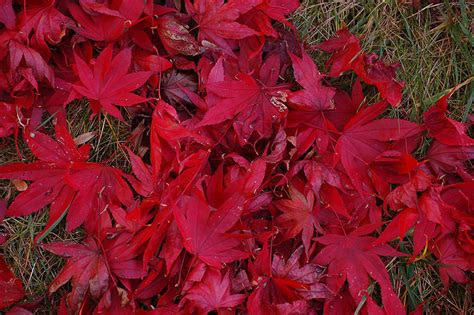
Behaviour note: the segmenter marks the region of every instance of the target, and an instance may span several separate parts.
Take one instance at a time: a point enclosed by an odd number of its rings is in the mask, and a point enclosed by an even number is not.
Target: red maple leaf
[[[53,85],[55,80],[54,77],[55,77],[53,69],[38,51],[24,44],[20,41],[12,38],[9,42],[8,47],[10,58],[10,67],[12,71],[20,67],[22,60],[26,66],[26,67],[31,68],[32,73],[34,77],[37,81],[41,81],[46,78],[51,86]]]
[[[448,111],[447,99],[454,89],[425,112],[422,124],[390,118],[394,114],[405,115],[403,108],[381,118],[388,105],[399,106],[404,83],[396,79],[398,64],[387,64],[375,54],[362,50],[362,42],[345,27],[322,44],[310,47],[329,52],[328,74],[320,73],[306,46],[301,44],[297,30],[287,18],[301,3],[297,0],[109,0],[15,0],[0,0],[0,152],[11,156],[10,144],[20,132],[32,159],[0,166],[0,178],[10,179],[18,192],[8,189],[9,206],[0,198],[0,221],[6,216],[26,216],[43,209],[50,218],[35,240],[39,244],[62,222],[67,232],[82,226],[83,243],[51,243],[43,248],[66,259],[65,266],[51,284],[50,293],[62,294],[58,313],[123,314],[230,313],[269,314],[402,314],[406,312],[396,295],[383,256],[401,256],[389,242],[409,234],[412,242],[403,241],[405,251],[412,253],[409,263],[431,253],[436,260],[442,284],[468,282],[474,254],[473,177],[474,142],[470,133],[474,116],[467,123],[455,121]],[[98,146],[107,145],[102,135],[110,129],[127,150],[130,173],[97,161],[89,162],[90,145],[83,145],[93,130],[73,139],[66,126],[82,125],[82,110],[92,110],[91,118],[101,112],[121,119],[117,126],[99,118]],[[0,257],[0,307],[11,313],[33,312],[40,302],[15,305],[24,295],[24,290]],[[424,128],[431,139],[426,154],[418,141]],[[383,102],[368,106],[376,88]],[[6,233],[0,233],[0,243],[15,241]],[[55,135],[49,135],[49,127],[54,125]]]
[[[295,30],[294,26],[285,18],[290,14],[296,10],[300,6],[300,2],[297,0],[262,0],[254,9],[245,14],[242,18],[245,24],[260,32],[260,34],[277,38],[278,36],[278,32],[273,25],[272,20],[275,20],[286,25],[291,29]]]
[[[79,77],[81,85],[77,84],[73,86],[74,90],[80,95],[89,99],[90,105],[94,116],[103,108],[106,112],[119,119],[123,119],[121,113],[114,105],[126,106],[130,106],[147,101],[147,98],[138,95],[130,92],[139,88],[147,81],[152,72],[138,72],[128,73],[131,62],[131,48],[125,48],[113,57],[113,50],[111,44],[101,52],[92,68],[76,54],[74,55],[76,63],[77,73]]]
[[[342,90],[336,90],[334,97],[334,103],[335,105],[333,110],[324,113],[325,117],[339,130],[343,130],[344,126],[357,112],[364,102],[364,96],[361,84],[359,79],[357,79],[354,84],[350,95],[346,92]]]
[[[192,3],[188,0],[186,0],[186,6],[187,12],[191,15],[198,25],[199,31],[198,41],[202,43],[203,39],[215,44],[231,53],[230,45],[226,43],[226,39],[242,39],[259,33],[249,27],[236,21],[241,15],[247,12],[257,5],[259,1],[253,0],[243,2],[236,0],[231,0],[226,2],[219,0],[197,0]]]
[[[249,75],[243,73],[237,74],[238,80],[227,80],[216,82],[208,83],[206,87],[207,91],[213,96],[209,104],[210,107],[199,124],[201,126],[217,124],[235,117],[234,128],[241,138],[248,140],[254,131],[258,133],[260,137],[268,138],[271,134],[272,128],[272,124],[282,119],[287,109],[285,103],[288,90],[287,86],[277,84],[280,66],[278,55],[270,55],[265,61],[260,69],[257,79]]]
[[[432,142],[426,155],[430,165],[436,174],[464,172],[463,171],[464,162],[465,163],[474,158],[474,145],[468,146],[458,145],[460,146],[452,145],[446,145],[436,140]]]
[[[346,27],[338,30],[335,36],[318,45],[318,48],[324,51],[332,53],[331,57],[326,63],[331,66],[330,71],[330,75],[336,77],[341,75],[342,73],[351,69],[353,63],[361,52],[361,47],[358,38],[352,34],[350,32]]]
[[[474,194],[474,181],[466,181],[464,182],[457,183],[445,187],[441,193],[441,197],[443,201],[454,207],[450,215],[457,224],[457,228],[455,232],[457,236],[458,245],[468,254],[474,254],[474,218],[472,215],[474,208],[471,198]]]
[[[12,6],[12,0],[0,0],[0,22],[4,24],[8,29],[14,29],[16,25],[16,16]]]
[[[111,10],[101,3],[93,11],[94,7],[88,6],[86,1],[80,1],[86,7],[84,8],[73,2],[68,2],[67,6],[71,15],[78,24],[79,25],[73,28],[77,33],[92,40],[112,42],[122,36],[125,30],[127,24],[126,19],[121,13],[115,10]],[[88,14],[87,10],[94,13],[92,14]],[[134,5],[137,2],[133,1]]]
[[[466,134],[466,125],[461,122],[454,121],[446,116],[447,112],[447,102],[452,93],[454,93],[454,88],[451,92],[439,99],[435,106],[433,106],[423,114],[425,125],[429,132],[429,136],[434,138],[443,144],[453,146],[474,146],[474,139]]]
[[[393,106],[397,106],[400,104],[402,97],[402,91],[406,83],[396,80],[396,70],[400,67],[400,63],[396,63],[388,65],[383,62],[375,53],[371,53],[363,58],[363,61],[355,64],[354,70],[361,79],[367,83],[376,86],[380,94],[380,96]]]
[[[378,61],[378,56],[374,53],[367,55],[362,50],[358,38],[350,33],[346,27],[337,32],[336,37],[330,39],[318,45],[319,49],[333,53],[328,62],[331,67],[330,74],[333,76],[339,76],[344,72],[348,70],[352,70],[364,81],[369,84],[376,86],[379,91],[381,96],[385,99],[393,106],[398,106],[401,100],[404,83],[396,80],[396,70],[400,64],[387,65],[379,59]]]
[[[0,102],[0,138],[6,137],[14,133],[15,129],[17,129],[17,109],[15,105],[6,103],[4,102]]]
[[[39,45],[40,52],[47,54],[49,57],[50,51],[48,43],[53,45],[58,44],[66,33],[66,28],[70,28],[74,24],[73,20],[62,13],[56,8],[56,0],[49,0],[45,1],[33,1],[29,2],[23,13],[19,16],[20,18],[19,25],[23,33],[28,37],[33,30],[34,32],[34,43]]]
[[[22,283],[11,271],[8,266],[5,262],[2,256],[0,256],[0,292],[2,295],[0,299],[0,309],[4,309],[15,303],[23,298],[25,294]]]
[[[308,54],[303,51],[302,58],[290,54],[296,80],[304,89],[289,93],[289,97],[290,109],[287,121],[287,126],[296,131],[296,144],[298,151],[298,155],[304,153],[316,140],[319,150],[324,151],[329,141],[330,134],[325,130],[332,129],[327,122],[325,115],[334,110],[334,97],[336,94],[336,89],[323,85],[323,80],[324,76],[320,73],[314,62]]]
[[[450,280],[451,279],[458,283],[465,283],[469,281],[465,273],[468,269],[472,268],[472,263],[469,262],[469,256],[459,248],[458,242],[455,237],[447,236],[436,240],[431,249],[439,259],[439,267],[440,277],[445,287],[448,288]]]
[[[189,300],[194,302],[198,306],[200,313],[207,314],[212,311],[216,310],[219,312],[225,309],[226,310],[232,309],[242,303],[247,296],[244,294],[231,294],[230,277],[229,272],[222,276],[221,271],[212,268],[208,268],[201,282],[195,284],[187,293],[183,299],[183,301]]]
[[[277,222],[286,231],[288,238],[294,238],[300,233],[307,256],[309,251],[311,240],[313,236],[315,228],[319,227],[320,230],[321,228],[316,220],[315,213],[316,209],[314,204],[315,200],[313,192],[309,191],[306,196],[295,188],[294,186],[290,186],[289,191],[290,199],[283,199],[275,202],[276,207],[284,213],[277,218]]]
[[[106,239],[100,242],[91,238],[84,240],[82,244],[74,243],[52,243],[40,245],[41,247],[57,255],[68,258],[67,262],[58,275],[50,285],[49,290],[50,293],[56,292],[61,286],[65,285],[68,281],[72,280],[72,289],[67,299],[69,307],[74,311],[78,309],[83,302],[85,295],[89,292],[93,298],[98,299],[108,290],[110,283],[116,281],[112,278],[133,279],[138,279],[144,277],[142,262],[136,258],[134,251],[134,246],[130,246],[132,239],[132,235],[124,233],[112,238]]]
[[[320,282],[323,269],[318,265],[311,263],[300,264],[299,260],[304,251],[302,247],[297,248],[290,256],[287,260],[278,255],[274,255],[272,260],[268,245],[268,240],[265,240],[262,250],[258,255],[255,261],[250,264],[249,269],[252,275],[253,281],[257,286],[249,297],[247,304],[248,311],[254,314],[268,314],[275,313],[278,308],[286,309],[291,308],[286,304],[301,303],[300,307],[304,309],[308,306],[307,300],[325,298],[331,296],[325,285]]]
[[[0,167],[0,178],[20,179],[33,181],[27,190],[18,195],[10,205],[7,211],[7,216],[14,216],[27,215],[38,211],[49,204],[51,205],[48,222],[43,232],[57,224],[68,212],[66,229],[71,230],[79,226],[86,221],[86,228],[90,231],[97,229],[98,218],[102,218],[104,224],[110,224],[107,215],[103,211],[107,209],[108,204],[128,204],[133,200],[132,193],[123,178],[120,170],[97,163],[87,162],[90,147],[87,145],[77,148],[71,136],[63,125],[58,123],[56,127],[56,140],[40,132],[25,131],[25,139],[29,147],[38,160],[31,163],[11,163]]]
[[[164,15],[166,16],[159,17],[157,21],[158,31],[159,36],[168,53],[172,55],[175,54],[182,54],[192,56],[199,54],[201,50],[198,43],[195,38],[191,35],[189,31],[185,26],[185,24],[181,23],[177,18],[171,15]]]
[[[370,278],[378,282],[381,288],[383,306],[389,314],[401,314],[405,312],[404,307],[396,295],[392,287],[390,279],[384,264],[378,256],[398,256],[403,255],[387,245],[383,245],[373,246],[372,244],[377,238],[366,235],[374,231],[377,226],[364,226],[357,229],[346,235],[329,234],[316,238],[316,241],[326,246],[315,257],[314,262],[321,265],[328,265],[327,282],[328,287],[334,292],[338,292],[347,280],[352,298],[358,303],[368,288],[370,283]],[[329,299],[326,303],[330,303]]]
[[[407,208],[401,212],[396,216],[392,220],[388,225],[383,231],[379,237],[374,243],[374,245],[384,244],[398,237],[403,240],[405,234],[415,223],[418,218],[418,213],[415,209],[411,208]]]
[[[212,212],[206,201],[196,196],[189,196],[182,199],[181,203],[176,206],[174,210],[175,218],[182,236],[185,248],[191,253],[212,267],[221,268],[224,263],[229,263],[239,259],[246,258],[248,254],[239,249],[241,242],[240,238],[227,232],[239,219],[242,212],[244,199],[238,192],[233,197],[228,199],[221,207]]]
[[[296,105],[299,110],[314,111],[321,111],[335,108],[333,98],[335,94],[335,88],[324,86],[322,80],[325,77],[320,73],[311,57],[304,51],[302,53],[302,59],[290,53],[293,66],[295,79],[304,89],[291,93],[289,100],[292,103]]]
[[[366,108],[362,110],[345,125],[343,132],[336,145],[336,152],[341,156],[341,161],[355,188],[360,192],[369,192],[373,190],[367,170],[370,163],[383,152],[390,149],[398,149],[404,152],[408,153],[416,147],[418,135],[422,129],[416,124],[405,120],[387,118],[375,120],[384,110],[387,105],[384,101],[375,105]]]

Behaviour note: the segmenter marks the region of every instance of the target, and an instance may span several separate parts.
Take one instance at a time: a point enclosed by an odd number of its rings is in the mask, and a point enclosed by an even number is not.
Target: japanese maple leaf
[[[333,167],[333,161],[331,161],[335,158],[332,154],[330,159],[317,161],[318,160],[308,160],[302,161],[297,163],[291,173],[298,172],[302,169],[309,184],[316,196],[320,194],[322,185],[326,183],[327,184],[336,187],[342,187],[341,179],[339,173]]]
[[[355,64],[354,70],[359,77],[368,84],[376,86],[380,94],[380,96],[393,106],[397,106],[400,104],[402,97],[402,93],[405,83],[400,81],[396,80],[396,71],[400,65],[399,63],[390,64],[388,65],[383,62],[375,53],[364,56],[363,60]]]
[[[69,307],[74,311],[80,307],[88,291],[92,297],[99,300],[109,287],[109,281],[113,277],[117,277],[125,279],[137,279],[144,276],[142,264],[139,260],[135,259],[132,253],[128,248],[130,248],[131,237],[126,234],[122,234],[110,240],[104,240],[102,244],[91,238],[85,239],[82,244],[74,243],[55,243],[43,244],[41,247],[57,255],[68,258],[66,264],[50,285],[48,290],[51,293],[55,292],[69,281],[72,280],[72,289],[67,298]]]
[[[288,238],[294,238],[301,232],[301,237],[307,256],[310,248],[310,243],[314,233],[315,228],[320,225],[316,222],[314,203],[314,195],[311,190],[306,196],[295,188],[294,186],[290,186],[289,193],[291,199],[285,199],[276,201],[275,206],[284,213],[277,217],[277,221],[281,227],[287,230]]]
[[[387,65],[380,60],[376,54],[371,54],[367,55],[362,51],[358,38],[349,32],[347,28],[343,28],[337,32],[336,36],[318,45],[319,49],[332,53],[331,57],[327,63],[331,66],[330,73],[331,76],[340,76],[344,71],[352,70],[364,81],[369,84],[376,86],[382,97],[388,101],[392,106],[396,106],[400,103],[402,96],[402,90],[405,84],[396,80],[395,75],[399,64]]]
[[[443,201],[455,207],[457,210],[454,211],[452,215],[457,220],[465,221],[466,224],[470,225],[474,225],[474,217],[469,218],[469,213],[474,212],[474,205],[471,201],[470,197],[474,195],[474,181],[466,181],[464,182],[460,182],[447,186],[443,187],[441,194]]]
[[[312,263],[301,264],[299,262],[304,250],[301,246],[294,251],[287,260],[278,255],[273,255],[273,259],[271,258],[268,246],[268,241],[266,241],[261,251],[254,262],[249,265],[249,269],[257,286],[250,296],[247,302],[247,307],[250,313],[260,315],[276,313],[277,308],[287,309],[287,303],[303,303],[303,306],[308,306],[307,300],[314,299],[322,299],[330,296],[329,292],[324,284],[320,283],[323,270],[320,266]]]
[[[322,265],[328,265],[327,282],[328,287],[334,292],[338,292],[347,280],[350,293],[354,300],[359,303],[370,284],[370,278],[378,282],[381,288],[382,300],[384,307],[388,314],[404,314],[405,310],[401,302],[396,295],[392,287],[390,279],[384,264],[378,256],[398,256],[403,255],[387,245],[383,245],[373,246],[372,244],[377,238],[366,235],[374,231],[377,226],[371,225],[359,227],[359,228],[346,235],[329,234],[316,238],[316,241],[326,246],[318,253],[313,262]],[[330,299],[325,302],[330,304]]]
[[[154,185],[152,180],[151,167],[145,164],[142,159],[127,148],[127,151],[129,156],[133,174],[136,176],[134,177],[127,175],[126,177],[136,192],[142,196],[147,197],[151,195],[154,189]]]
[[[231,291],[229,271],[224,275],[221,275],[221,271],[212,268],[208,268],[202,281],[194,285],[187,293],[184,298],[184,300],[189,300],[195,303],[203,314],[207,314],[212,311],[217,310],[218,312],[222,309],[230,309],[235,307],[242,303],[247,295],[243,294],[232,294]]]
[[[179,151],[179,141],[184,138],[191,137],[199,141],[205,143],[205,139],[199,135],[185,128],[176,121],[177,117],[175,110],[168,104],[160,100],[154,111],[152,116],[151,135],[150,139],[151,143],[151,150],[150,154],[152,167],[145,164],[142,159],[129,150],[128,151],[133,172],[136,178],[128,175],[126,177],[136,192],[145,197],[149,197],[154,191],[156,185],[163,179],[160,170],[163,158],[167,158],[167,151],[173,151],[173,159],[175,153]],[[186,158],[193,158],[191,162],[198,162],[197,158],[191,154]],[[183,161],[181,172],[187,163]]]
[[[201,49],[195,38],[191,35],[188,29],[175,17],[171,15],[167,15],[157,18],[158,34],[165,48],[169,54],[181,54],[185,55],[194,56],[200,53]]]
[[[193,4],[188,0],[186,0],[186,6],[187,12],[191,15],[198,25],[199,30],[198,41],[201,42],[205,40],[209,41],[231,52],[230,46],[226,43],[225,39],[242,39],[259,33],[245,25],[236,22],[240,15],[246,13],[258,4],[259,0],[252,0],[243,2],[238,0],[232,0],[225,2],[222,0],[196,0]]]
[[[359,108],[364,102],[364,96],[360,80],[358,78],[352,87],[351,95],[342,90],[337,89],[334,98],[334,109],[324,113],[325,117],[339,130],[343,130],[344,126],[357,112]]]
[[[77,68],[77,73],[80,79],[81,85],[73,85],[74,90],[81,95],[88,98],[94,115],[98,113],[103,108],[106,112],[119,119],[123,119],[120,112],[114,105],[129,106],[144,102],[148,99],[130,92],[142,86],[150,76],[152,72],[138,72],[128,73],[131,62],[131,48],[125,48],[113,57],[113,50],[111,44],[101,52],[92,68],[76,54],[74,55]]]
[[[72,19],[63,15],[60,11],[55,8],[56,4],[56,0],[48,0],[39,2],[35,1],[29,2],[23,14],[19,15],[20,19],[20,27],[27,37],[33,29],[34,31],[34,40],[40,47],[42,52],[49,53],[49,49],[47,43],[54,45],[58,44],[65,34],[67,27],[71,27],[74,23]]]
[[[101,295],[107,290],[109,283],[109,273],[107,269],[106,261],[97,243],[92,239],[86,239],[83,244],[67,243],[60,243],[42,244],[43,248],[57,255],[69,258],[66,264],[50,285],[48,289],[50,293],[56,292],[63,285],[72,279],[72,290],[67,298],[69,307],[74,311],[80,307],[87,292],[90,292],[91,296],[96,299],[100,299]]]
[[[469,263],[469,256],[459,248],[457,239],[448,235],[447,237],[437,239],[432,248],[433,253],[439,258],[439,267],[440,277],[445,287],[448,288],[450,280],[451,279],[458,283],[466,283],[468,279],[465,272],[472,268],[472,264]]]
[[[181,204],[175,207],[174,212],[175,218],[182,236],[186,250],[195,255],[204,262],[212,267],[221,268],[223,263],[229,263],[239,259],[247,258],[248,254],[238,249],[241,242],[237,236],[225,233],[239,220],[241,214],[244,198],[237,192],[233,197],[228,199],[224,204],[213,212],[204,200],[195,196],[188,196],[183,198]]]
[[[151,167],[145,164],[139,156],[128,150],[132,168],[135,177],[128,175],[126,177],[136,192],[145,197],[149,197],[155,192],[155,188],[163,181],[163,173],[166,173],[170,163],[174,162],[176,157],[176,153],[180,151],[180,140],[187,138],[193,138],[199,142],[206,144],[206,139],[181,125],[179,122],[176,111],[173,107],[160,99],[153,112],[150,134],[150,153]],[[168,188],[168,192],[174,192],[173,185],[180,187],[181,182],[186,184],[182,187],[189,185],[189,178],[186,174],[195,174],[200,171],[203,163],[207,162],[207,152],[202,151],[197,153],[188,155],[180,164],[179,176],[171,183],[167,182]],[[186,166],[190,166],[195,171],[186,170]]]
[[[218,99],[212,102],[211,106],[199,124],[201,126],[217,124],[237,116],[234,122],[234,127],[242,139],[249,139],[254,130],[263,138],[269,137],[272,133],[272,124],[280,120],[285,112],[287,107],[283,104],[286,100],[287,91],[286,86],[277,84],[279,70],[280,68],[278,55],[272,55],[265,60],[258,74],[259,81],[249,75],[241,73],[238,76],[241,80],[224,81],[208,83],[206,87],[207,91]]]
[[[92,231],[96,229],[99,217],[105,220],[103,224],[108,224],[107,214],[101,215],[108,204],[129,204],[133,199],[132,192],[122,177],[122,173],[120,170],[97,163],[86,162],[89,156],[89,146],[87,145],[77,148],[71,136],[63,125],[58,123],[56,127],[56,141],[44,133],[28,131],[25,132],[25,139],[29,147],[38,160],[31,163],[12,163],[0,166],[0,178],[20,179],[33,181],[26,191],[20,193],[10,205],[7,211],[7,216],[18,216],[31,214],[50,204],[49,220],[44,231],[55,226],[68,212],[66,228],[72,230],[86,221],[86,229]]]
[[[427,153],[426,156],[432,169],[434,170],[436,174],[449,173],[455,173],[460,170],[464,169],[464,163],[468,162],[469,160],[474,159],[474,145],[470,146],[463,146],[447,145],[435,140],[431,144]]]
[[[12,163],[0,166],[0,177],[5,178],[28,180],[34,181],[27,190],[18,195],[10,205],[6,215],[12,216],[27,215],[39,210],[56,199],[64,186],[64,177],[70,164],[75,161],[81,161],[88,158],[89,146],[84,146],[78,150],[75,145],[71,137],[62,125],[56,125],[56,132],[57,141],[42,133],[38,132],[31,132],[28,130],[24,134],[26,142],[33,153],[39,160],[29,164],[23,163]]]
[[[273,25],[272,20],[278,21],[293,29],[294,27],[286,18],[286,16],[292,13],[300,6],[300,2],[297,0],[264,0],[253,9],[245,14],[242,18],[246,25],[250,26],[254,29],[258,30],[262,35],[271,36],[277,38],[279,34]]]
[[[170,104],[179,104],[183,102],[191,102],[189,98],[183,90],[183,88],[193,92],[197,91],[197,79],[193,75],[180,72],[173,69],[169,72],[165,73],[161,78],[160,87],[162,95],[167,99]]]
[[[335,90],[334,88],[323,86],[322,81],[323,77],[317,68],[312,58],[304,51],[302,53],[302,59],[290,53],[293,66],[295,79],[304,89],[291,93],[289,100],[292,104],[296,104],[298,109],[309,111],[320,111],[334,108],[333,98],[335,94]]]
[[[87,14],[78,4],[69,1],[67,4],[70,14],[79,25],[79,27],[74,27],[74,29],[78,34],[95,41],[101,41],[112,42],[122,36],[125,30],[126,20],[119,12],[112,10],[105,11],[108,14],[98,14],[94,12],[96,14]]]
[[[341,75],[342,73],[351,69],[352,65],[356,58],[361,52],[361,47],[358,38],[352,34],[350,32],[347,28],[343,28],[338,30],[335,36],[318,45],[318,48],[324,51],[333,53],[327,63],[327,64],[331,66],[330,71],[330,75],[336,77]]]
[[[369,192],[373,190],[367,170],[370,163],[383,152],[390,149],[398,149],[402,152],[408,153],[416,147],[418,134],[421,132],[421,128],[416,124],[405,120],[387,118],[375,120],[384,110],[387,105],[384,101],[369,107],[362,110],[345,125],[343,132],[336,145],[336,152],[340,155],[342,164],[344,167],[356,189],[360,192]]]
[[[23,298],[25,294],[22,283],[11,271],[8,266],[5,262],[2,256],[0,256],[0,292],[2,295],[0,299],[0,309],[4,309],[15,303]]]
[[[385,151],[371,163],[370,170],[373,185],[380,195],[385,197],[391,193],[390,184],[406,184],[410,179],[413,174],[418,173],[421,175],[426,173],[420,171],[418,172],[415,170],[419,165],[418,161],[411,155],[407,153],[402,153],[398,151]],[[412,183],[409,184],[414,188],[407,187],[403,187],[402,190],[412,191],[416,186]],[[403,186],[403,185],[396,188],[397,189]],[[401,191],[402,195],[404,195],[403,191]]]
[[[165,71],[172,68],[172,63],[167,59],[156,54],[151,54],[143,50],[136,50],[133,55],[133,59],[134,63],[142,69],[146,71],[151,71],[156,74],[160,74]]]
[[[16,18],[15,13],[12,6],[12,0],[0,0],[0,22],[4,24],[8,29],[14,29],[16,24]]]
[[[107,216],[101,216],[111,203],[117,205],[123,204],[127,206],[131,204],[133,197],[131,190],[123,178],[123,174],[121,170],[98,163],[82,162],[77,162],[72,164],[64,178],[65,183],[76,192],[74,199],[71,203],[68,211],[67,220],[67,229],[71,230],[85,223],[86,230],[91,231],[95,230],[97,222],[93,222],[99,218],[107,219]],[[110,225],[107,221],[105,224]]]
[[[418,210],[411,208],[407,208],[395,216],[392,220],[384,229],[377,240],[372,244],[377,245],[386,243],[398,237],[401,239],[403,239],[406,233],[416,222],[418,218]]]
[[[118,16],[128,20],[127,24],[129,25],[135,23],[141,16],[147,5],[149,9],[153,10],[153,6],[147,1],[131,1],[115,0],[104,2],[105,1],[89,0],[81,0],[80,3],[81,7],[90,15],[103,14],[113,16]]]
[[[423,114],[425,125],[429,132],[429,136],[434,138],[443,144],[453,146],[474,146],[474,139],[467,135],[466,132],[467,127],[461,122],[454,121],[446,116],[448,112],[447,107],[448,106],[447,101],[454,91],[454,89],[449,93],[440,99],[439,99],[435,106],[433,106]]]
[[[46,78],[50,84],[54,84],[54,73],[53,69],[45,60],[38,51],[16,40],[11,39],[8,46],[10,58],[10,66],[11,70],[17,69],[22,61],[23,60],[27,67],[31,69],[36,80],[40,81]]]
[[[2,102],[0,102],[0,138],[6,137],[12,134],[17,127],[18,126],[17,121],[18,120],[17,116],[17,110],[15,105]]]
[[[474,194],[474,181],[465,181],[448,186],[447,185],[441,194],[443,201],[455,207],[450,214],[458,226],[457,233],[457,244],[467,253],[474,254],[474,216],[471,215],[474,211],[474,205],[472,202],[472,197]]]
[[[287,21],[286,16],[287,16],[294,11],[300,6],[300,2],[296,0],[263,0],[256,8],[260,11],[264,12],[268,16],[272,19],[276,20],[287,25],[292,25]]]
[[[302,298],[307,300],[312,299],[318,299],[328,297],[330,294],[325,285],[320,283],[323,273],[323,268],[313,263],[305,262],[301,264],[301,257],[303,253],[303,248],[299,247],[292,253],[289,258],[285,260],[282,256],[277,255],[273,255],[271,277],[276,281],[280,281],[281,284],[285,284],[284,278],[291,288],[291,282],[300,284],[300,288],[296,288],[295,294],[296,293]]]
[[[330,134],[326,131],[329,127],[325,117],[325,112],[331,112],[334,108],[334,104],[335,88],[324,86],[322,82],[323,77],[312,60],[312,58],[304,52],[302,52],[302,59],[290,53],[296,81],[304,88],[295,92],[291,92],[289,96],[289,101],[291,108],[288,115],[287,123],[287,127],[295,130],[296,138],[297,155],[304,154],[315,141],[321,152],[325,150],[329,142]]]
[[[414,226],[413,237],[413,254],[410,261],[415,260],[417,255],[425,248],[438,233],[438,227],[441,226],[445,229],[449,229],[454,223],[446,214],[452,211],[452,207],[441,199],[439,194],[439,190],[432,187],[418,197],[416,184],[413,180],[417,176],[413,176],[412,181],[396,188],[387,196],[386,200],[393,209],[406,208],[396,216],[392,220],[384,229],[377,240],[372,245],[376,245],[390,241],[399,236],[401,240],[407,231]]]

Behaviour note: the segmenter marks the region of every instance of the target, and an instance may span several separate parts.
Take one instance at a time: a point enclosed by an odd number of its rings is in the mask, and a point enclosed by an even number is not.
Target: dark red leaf
[[[16,19],[15,13],[12,6],[12,0],[0,0],[0,22],[4,24],[8,29],[15,29]]]
[[[218,268],[222,268],[223,264],[229,263],[239,259],[245,258],[249,255],[239,249],[241,241],[236,235],[226,234],[231,227],[237,222],[242,212],[244,199],[241,195],[237,193],[219,208],[215,212],[211,212],[211,210],[205,201],[194,196],[185,198],[174,210],[175,217],[182,236],[185,248],[191,253],[195,255],[208,265]]]
[[[209,268],[201,282],[193,286],[188,292],[184,298],[184,300],[193,301],[204,314],[214,310],[220,311],[223,310],[230,310],[241,304],[245,300],[246,294],[231,294],[230,277],[228,272],[222,276],[220,271],[215,269]]]
[[[0,293],[2,294],[2,298],[0,300],[0,310],[8,307],[20,300],[25,296],[25,292],[22,285],[21,281],[12,273],[2,257],[0,255]]]
[[[397,314],[404,313],[404,308],[394,291],[388,274],[383,263],[378,256],[398,256],[403,255],[387,245],[383,245],[373,246],[372,244],[376,239],[373,237],[363,235],[369,234],[361,229],[353,232],[347,235],[342,235],[328,234],[317,238],[316,240],[325,246],[317,255],[314,260],[317,264],[328,265],[328,273],[327,286],[334,292],[338,292],[347,280],[349,287],[349,292],[356,303],[359,303],[362,297],[362,293],[368,289],[370,282],[370,278],[378,282],[381,288],[382,300],[385,310],[390,314]]]
[[[192,56],[199,54],[202,50],[196,40],[189,32],[187,25],[183,24],[175,17],[171,15],[164,15],[166,16],[159,17],[157,21],[158,29],[158,33],[162,42],[169,54],[180,54]]]
[[[130,106],[147,101],[145,97],[140,96],[131,92],[141,87],[147,81],[151,74],[150,72],[140,72],[128,73],[131,61],[131,49],[125,48],[113,57],[113,53],[112,46],[107,46],[100,54],[92,68],[76,54],[74,59],[76,63],[78,76],[81,84],[74,85],[74,90],[80,95],[88,98],[94,115],[102,109],[116,118],[123,119],[121,114],[114,105],[126,106]]]

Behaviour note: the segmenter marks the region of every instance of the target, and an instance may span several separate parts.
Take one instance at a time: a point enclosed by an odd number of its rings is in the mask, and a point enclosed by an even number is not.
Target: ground
[[[423,112],[441,95],[453,88],[457,89],[449,102],[454,119],[466,121],[472,112],[474,93],[473,20],[474,2],[456,1],[429,4],[424,0],[419,7],[413,6],[413,1],[340,1],[306,0],[292,18],[306,45],[310,47],[332,36],[341,27],[346,26],[361,38],[366,51],[374,52],[391,62],[400,62],[399,79],[406,83],[401,107],[390,114],[416,121],[421,121]],[[396,291],[410,311],[422,301],[426,302],[426,313],[465,314],[474,313],[471,290],[468,286],[452,286],[449,290],[445,290],[434,267],[437,262],[427,253],[414,263],[408,265],[405,258],[395,258],[387,262]],[[2,227],[11,237],[2,249],[7,260],[13,267],[15,274],[24,282],[28,296],[45,296],[49,282],[53,279],[63,263],[62,259],[43,251],[34,245],[34,235],[41,231],[47,219],[46,211],[28,217],[6,219]],[[82,110],[71,111],[69,118],[70,128],[74,136],[82,135],[94,137],[89,142],[93,147],[93,160],[100,161],[107,159],[112,165],[128,169],[126,156],[121,145],[128,137],[130,128],[124,123],[108,118],[90,120],[86,105]],[[0,140],[0,164],[20,160],[12,139]],[[17,190],[9,181],[0,181],[0,198],[9,199]],[[80,238],[80,232],[68,235],[59,227],[46,238],[52,240]],[[38,313],[48,313],[58,301],[54,296],[40,303],[45,306]],[[325,55],[313,51],[317,62],[323,70]],[[20,150],[27,161],[30,156],[26,149],[20,146]],[[100,130],[95,134],[89,134],[94,130]]]

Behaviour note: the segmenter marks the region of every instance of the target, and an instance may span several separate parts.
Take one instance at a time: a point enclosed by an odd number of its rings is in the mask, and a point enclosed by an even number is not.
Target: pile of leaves
[[[385,267],[386,257],[401,257],[407,264],[433,254],[443,284],[470,282],[468,272],[474,268],[474,173],[470,160],[474,158],[474,140],[467,134],[468,125],[449,118],[447,94],[426,112],[422,124],[387,116],[388,111],[404,113],[400,105],[404,83],[396,80],[397,65],[386,64],[376,54],[362,51],[359,39],[345,29],[311,50],[328,56],[321,73],[286,17],[300,6],[298,0],[188,0],[182,1],[0,0],[0,137],[26,143],[36,159],[29,163],[11,163],[0,166],[0,177],[28,187],[8,204],[0,202],[1,219],[48,211],[49,221],[35,239],[38,246],[65,259],[65,264],[49,287],[49,293],[62,292],[60,313],[155,314],[205,314],[216,311],[220,314],[353,314],[401,314],[406,313]],[[130,125],[131,136],[125,145],[131,166],[130,172],[90,159],[90,145],[69,133],[66,113],[88,106],[91,117],[109,115]],[[0,263],[0,308],[9,308],[11,314],[32,312],[32,304],[21,304],[25,290],[2,259]],[[63,226],[68,231],[84,229],[82,242],[44,242],[50,232]],[[398,245],[406,237],[414,245],[400,252]]]

